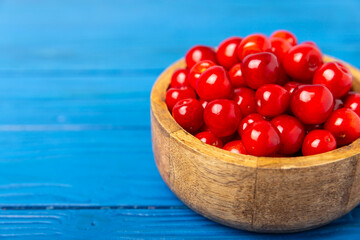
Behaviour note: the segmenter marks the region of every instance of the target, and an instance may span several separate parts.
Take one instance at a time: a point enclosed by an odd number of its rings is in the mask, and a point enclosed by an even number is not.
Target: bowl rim
[[[157,79],[153,86],[150,99],[151,105],[151,113],[165,131],[169,133],[170,137],[183,143],[187,148],[217,160],[226,162],[231,164],[254,168],[275,169],[292,169],[318,166],[343,160],[360,154],[360,138],[350,144],[325,153],[308,156],[286,157],[259,157],[248,155],[233,153],[204,143],[191,134],[184,130],[173,118],[169,111],[165,102],[165,95],[170,83],[172,73],[177,69],[187,67],[183,58],[172,64],[163,71]],[[323,58],[324,62],[334,61],[338,61],[346,65],[350,70],[353,76],[353,83],[357,82],[360,89],[360,70],[349,64],[343,61],[330,56],[324,55]]]

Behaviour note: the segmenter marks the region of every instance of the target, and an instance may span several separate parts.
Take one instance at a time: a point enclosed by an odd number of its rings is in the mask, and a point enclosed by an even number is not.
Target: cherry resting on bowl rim
[[[256,156],[268,156],[277,153],[281,146],[280,136],[279,133],[273,125],[269,122],[264,120],[265,121],[259,121],[254,123],[247,128],[242,135],[242,140],[246,150],[250,154]]]
[[[203,124],[203,111],[204,111],[202,106],[198,100],[191,98],[186,98],[188,99],[181,100],[176,103],[172,111],[172,114],[174,118],[179,124],[182,127],[187,131],[191,133],[195,132],[201,128]]]
[[[184,68],[180,68],[182,69],[177,69],[173,74],[171,80],[170,86],[171,88],[187,86],[189,85],[188,78],[188,73],[189,73],[188,69]]]
[[[220,138],[216,137],[215,135],[208,131],[203,131],[205,132],[200,132],[194,136],[200,140],[205,143],[216,147],[221,148],[223,147],[223,144]]]

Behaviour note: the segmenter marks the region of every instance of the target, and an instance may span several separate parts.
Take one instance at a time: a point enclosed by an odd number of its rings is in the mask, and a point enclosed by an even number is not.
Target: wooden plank
[[[0,85],[0,124],[10,125],[47,124],[92,124],[118,126],[150,126],[150,90],[156,78],[157,75],[141,76],[141,72],[138,77],[130,74],[101,77],[95,75],[91,76],[71,77],[22,77],[18,76],[8,77]]]
[[[105,209],[51,210],[4,210],[0,211],[0,238],[7,239],[13,239],[17,238],[24,239],[114,239],[195,239],[247,239],[251,240],[268,239],[313,239],[336,240],[344,239],[355,240],[360,239],[360,234],[358,230],[358,226],[360,222],[360,207],[356,209],[342,218],[324,227],[314,230],[288,235],[255,234],[249,232],[232,229],[210,221],[186,208],[180,209]]]
[[[170,191],[161,179],[154,162],[151,148],[150,129],[97,129],[93,130],[71,129],[33,129],[27,131],[4,131],[0,133],[0,142],[4,151],[0,151],[0,204],[19,204],[23,205],[36,204],[61,204],[136,205],[140,204],[157,205],[178,205],[182,204]]]
[[[238,1],[209,1],[205,4],[200,2],[187,1],[166,3],[161,1],[106,1],[106,3],[97,1],[79,1],[75,2],[68,0],[59,2],[35,0],[30,4],[26,1],[2,1],[0,9],[0,30],[2,34],[0,40],[0,69],[130,69],[163,68],[183,55],[188,48],[195,44],[217,45],[224,38],[233,35],[246,35],[253,32],[263,32],[267,34],[278,28],[286,28],[295,32],[301,41],[312,39],[317,42],[326,54],[334,55],[352,63],[356,66],[360,66],[359,53],[359,41],[360,31],[358,27],[360,22],[356,12],[360,7],[359,2],[350,0],[342,1],[315,1],[287,2],[275,1],[270,4],[264,0],[250,2]]]

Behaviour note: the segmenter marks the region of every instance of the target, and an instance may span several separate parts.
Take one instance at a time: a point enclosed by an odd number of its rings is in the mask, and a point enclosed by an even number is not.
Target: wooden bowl
[[[352,210],[360,201],[360,139],[349,145],[330,152],[312,156],[280,158],[258,157],[236,154],[205,144],[184,130],[175,122],[167,108],[165,101],[165,95],[173,72],[178,68],[185,67],[185,60],[180,60],[169,67],[159,77],[153,87],[151,95],[151,123],[153,150],[156,163],[161,176],[171,190],[189,207],[198,213],[212,220],[231,227],[257,232],[271,232],[276,233],[301,231],[318,227],[328,223],[342,216]],[[348,65],[354,77],[353,90],[360,91],[360,70]],[[323,61],[331,61],[335,59],[325,56]]]

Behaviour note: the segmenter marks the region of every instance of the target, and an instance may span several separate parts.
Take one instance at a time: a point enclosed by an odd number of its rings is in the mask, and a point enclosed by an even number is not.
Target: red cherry
[[[332,93],[335,98],[339,98],[346,94],[351,88],[352,84],[352,76],[350,70],[344,65],[338,62],[327,62],[320,67],[315,73],[313,80],[313,84],[322,84],[326,86]]]
[[[197,62],[205,60],[209,60],[215,63],[217,62],[216,58],[216,54],[214,50],[208,46],[198,45],[193,47],[186,53],[185,58],[185,60],[188,68],[191,69]]]
[[[203,142],[210,145],[220,148],[222,148],[223,144],[221,140],[213,134],[211,132],[206,131],[202,132],[201,132],[194,136]]]
[[[201,99],[199,101],[204,109],[205,109],[205,108],[208,103],[209,102]]]
[[[322,59],[322,55],[318,48],[308,44],[301,44],[293,47],[285,54],[283,63],[286,73],[291,77],[295,79],[304,83],[311,83],[313,77],[315,72],[323,63]]]
[[[336,141],[333,135],[329,131],[325,130],[314,130],[307,134],[304,140],[302,147],[302,152],[304,156],[313,155],[327,152],[336,149],[336,145],[337,145]]]
[[[173,88],[187,86],[189,86],[189,83],[187,78],[188,74],[188,69],[182,68],[180,68],[175,71],[172,76],[171,79],[170,87]]]
[[[209,60],[205,60],[203,61],[197,62],[191,69],[188,76],[188,81],[190,85],[193,89],[196,89],[196,85],[199,78],[202,73],[209,68],[216,65],[215,63]]]
[[[243,154],[247,155],[247,152],[244,146],[242,141],[240,140],[237,140],[229,142],[222,148],[225,150],[235,153],[239,154]]]
[[[315,47],[319,49],[320,51],[320,49],[316,43],[312,41],[305,41],[300,44],[307,44]]]
[[[325,123],[324,128],[332,133],[336,139],[338,146],[343,146],[351,143],[360,137],[360,118],[355,112],[350,109],[346,108],[342,108],[333,112]]]
[[[344,104],[342,100],[340,99],[336,99],[334,100],[334,104],[333,111],[335,111],[336,110],[344,107]]]
[[[196,100],[196,94],[194,90],[189,87],[181,87],[179,88],[171,88],[167,91],[166,95],[166,99],[165,100],[168,108],[171,112],[176,103],[180,100],[182,100],[188,98],[195,98]]]
[[[240,88],[238,88],[234,90],[234,95],[232,100],[238,105],[241,111],[243,117],[244,117],[256,111],[255,97],[255,93],[252,89],[244,87]]]
[[[287,115],[284,114],[277,117],[271,120],[271,122],[278,130],[280,134],[281,144],[279,151],[280,154],[287,155],[293,154],[299,151],[302,145],[303,140],[305,136],[305,129],[302,123],[299,121],[294,117]]]
[[[244,58],[242,65],[242,70],[243,76],[248,86],[254,89],[257,89],[263,85],[272,83],[276,82],[279,75],[279,65],[276,57],[273,53],[264,52],[262,53],[258,53],[249,55]]]
[[[236,131],[238,126],[241,119],[241,112],[239,108],[236,103],[230,100],[224,99],[220,99],[209,102],[204,111],[204,120],[206,124],[209,128],[212,133],[219,137],[223,137],[228,136],[232,134]]]
[[[197,82],[196,90],[198,94],[201,99],[209,101],[217,99],[223,99],[230,98],[233,92],[230,80],[228,74],[224,68],[220,66],[214,66],[209,68],[201,74]]]
[[[290,103],[291,109],[294,115],[305,124],[320,124],[326,121],[333,109],[334,100],[333,96],[329,90],[325,86],[321,85],[302,85],[297,88],[292,94]]]
[[[278,85],[274,84],[268,84],[260,87],[256,92],[255,98],[256,102],[256,111],[262,115],[268,117],[273,117],[283,113],[288,109],[290,102],[290,95],[288,91],[284,88]]]
[[[216,53],[217,59],[219,64],[223,66],[224,68],[229,69],[234,65],[239,62],[239,59],[238,59],[236,50],[242,39],[241,37],[231,37],[221,42]]]
[[[242,63],[237,63],[239,64],[236,64],[230,69],[229,74],[231,83],[234,88],[245,87],[247,86],[245,81],[242,75],[241,64]]]
[[[292,95],[295,89],[299,86],[304,85],[298,82],[289,82],[285,84],[284,87],[288,92]]]
[[[267,37],[265,35],[261,34],[251,34],[244,38],[243,39],[239,45],[237,49],[238,59],[243,60],[247,55],[262,52],[271,51],[271,44]]]
[[[292,46],[288,41],[282,38],[276,37],[272,37],[270,38],[271,46],[271,52],[275,55],[277,56],[279,63],[282,63],[284,58],[284,56],[286,53]]]
[[[259,121],[254,123],[246,129],[242,135],[242,140],[245,147],[248,153],[255,156],[268,156],[274,154],[279,150],[281,145],[280,136],[278,132],[274,126],[270,122],[263,120],[265,121]]]
[[[289,31],[285,30],[278,30],[272,33],[270,38],[275,38],[275,37],[284,39],[285,40],[291,44],[293,46],[295,46],[297,43],[297,39],[295,35]]]
[[[254,123],[259,121],[263,121],[265,120],[264,116],[261,115],[257,113],[252,113],[250,114],[241,120],[240,125],[239,123],[238,134],[241,136],[247,128],[253,124]]]
[[[195,132],[201,128],[203,124],[203,108],[198,100],[190,98],[189,98],[178,101],[173,108],[172,114],[176,122],[187,131],[191,133]]]
[[[358,93],[352,93],[347,97],[345,98],[344,105],[345,108],[349,108],[355,112],[359,117],[360,115],[360,94]]]

